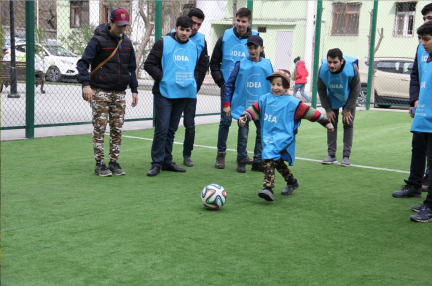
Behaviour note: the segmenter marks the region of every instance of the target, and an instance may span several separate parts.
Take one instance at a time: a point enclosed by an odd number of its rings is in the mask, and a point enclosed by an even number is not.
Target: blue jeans
[[[305,87],[305,84],[295,84],[293,94],[294,97],[296,97],[297,90],[301,89],[300,90],[300,92],[303,97],[308,101],[311,101],[311,99],[306,95],[304,91]]]
[[[244,162],[246,159],[247,150],[246,152],[249,129],[249,122],[248,122],[242,127],[239,126],[238,138],[237,149],[237,154],[238,152],[237,158],[238,162]],[[257,120],[253,121],[256,127],[256,138],[255,142],[254,155],[253,159],[254,163],[261,163],[262,144],[261,139],[261,127],[260,122],[261,121]]]
[[[156,165],[162,168],[172,163],[172,152],[175,132],[176,132],[184,109],[186,100],[185,98],[173,99],[166,98],[159,94],[154,92],[154,118],[155,128],[151,152],[152,160],[152,165]]]
[[[225,86],[223,86],[220,91],[221,101],[221,115],[218,134],[217,148],[217,152],[220,153],[226,154],[226,150],[227,148],[226,143],[228,138],[229,130],[230,127],[232,123],[232,116],[226,116],[224,112],[223,111],[223,107],[224,103],[223,101],[225,89]],[[247,156],[246,150],[243,157]],[[240,128],[239,130],[239,135],[240,133]]]
[[[196,111],[197,99],[195,98],[187,98],[185,104],[184,111],[183,124],[185,128],[185,137],[183,145],[183,157],[187,157],[186,156],[190,157],[192,152],[194,143],[195,135],[195,123],[194,118],[195,120]]]

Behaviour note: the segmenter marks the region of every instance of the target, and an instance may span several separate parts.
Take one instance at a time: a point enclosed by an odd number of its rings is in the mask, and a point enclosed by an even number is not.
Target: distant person
[[[114,175],[125,175],[125,171],[120,166],[118,162],[122,138],[122,130],[126,105],[125,97],[127,85],[132,89],[132,108],[138,104],[138,94],[137,90],[138,84],[136,76],[136,62],[134,49],[131,40],[124,34],[129,23],[129,15],[126,10],[120,8],[112,11],[109,22],[97,27],[82,56],[76,65],[79,72],[79,79],[83,87],[83,98],[91,103],[92,112],[93,134],[92,139],[93,143],[94,157],[96,161],[94,174],[105,177]],[[110,161],[107,169],[104,160],[104,137],[108,118],[110,126],[110,141],[109,155]],[[91,65],[91,73],[87,72]]]
[[[295,79],[295,83],[294,87],[293,96],[296,97],[297,91],[300,90],[300,94],[307,100],[305,101],[311,101],[311,99],[305,94],[304,90],[307,83],[307,78],[309,74],[306,68],[304,61],[301,60],[300,57],[298,57],[294,59],[295,66],[293,78]]]
[[[359,72],[357,66],[358,60],[351,57],[344,56],[340,49],[336,48],[328,51],[327,58],[323,63],[318,72],[317,85],[318,92],[322,106],[325,110],[328,119],[333,123],[335,132],[327,131],[328,157],[321,164],[328,164],[337,163],[336,153],[337,145],[337,128],[340,108],[342,107],[342,117],[344,131],[343,140],[344,145],[343,150],[343,159],[340,165],[346,167],[350,165],[350,157],[353,138],[353,124],[355,115],[357,100],[361,87]]]
[[[210,66],[211,74],[215,83],[219,86],[221,99],[221,115],[218,134],[217,153],[215,168],[220,169],[225,169],[226,144],[232,120],[232,116],[226,116],[223,111],[224,105],[225,83],[227,82],[236,62],[249,56],[246,46],[247,40],[251,35],[258,35],[257,31],[251,31],[250,27],[252,14],[250,10],[246,8],[240,8],[237,12],[235,17],[236,17],[235,27],[225,30],[224,34],[218,39],[214,48],[210,62]],[[254,162],[247,156],[246,152],[247,164],[251,164]],[[260,55],[264,58],[264,53]]]
[[[227,117],[232,117],[238,120],[243,111],[257,101],[260,95],[265,94],[271,91],[271,87],[270,82],[265,79],[273,73],[273,69],[270,60],[261,57],[260,54],[264,51],[263,41],[261,37],[257,35],[251,35],[247,41],[247,48],[249,55],[247,58],[242,59],[236,63],[225,86],[224,105],[223,111]],[[243,126],[239,126],[237,149],[237,172],[246,173],[247,155],[247,145],[249,130],[249,124],[248,122]],[[261,154],[262,150],[261,137],[261,127],[259,121],[254,121],[256,128],[256,135],[253,162],[251,170],[263,172],[262,165]]]
[[[198,93],[206,75],[209,63],[208,58],[207,44],[204,35],[198,32],[204,20],[205,16],[202,10],[198,8],[191,8],[188,15],[193,21],[192,32],[189,38],[197,46],[198,52],[198,60],[196,72],[197,74],[197,93]],[[193,148],[195,136],[195,122],[197,98],[186,98],[184,111],[183,124],[185,128],[185,137],[183,145],[183,164],[188,167],[195,166],[191,159],[191,155]],[[175,32],[174,28],[171,32]]]
[[[263,185],[264,189],[258,192],[258,196],[268,201],[274,201],[274,195],[275,169],[282,175],[287,184],[281,192],[282,195],[289,195],[300,186],[284,161],[288,162],[291,167],[294,163],[296,142],[295,131],[299,127],[301,119],[306,119],[313,122],[318,122],[330,131],[333,131],[333,126],[320,112],[305,104],[293,96],[288,96],[288,90],[290,86],[290,73],[286,70],[278,70],[266,78],[271,82],[271,92],[261,96],[258,101],[248,108],[242,115],[239,121],[239,125],[243,126],[248,122],[252,120],[259,120],[261,124],[262,140],[263,149],[262,158],[264,177]]]
[[[198,77],[197,73],[198,49],[194,42],[188,39],[192,32],[193,20],[187,16],[179,16],[176,21],[175,32],[172,33],[156,41],[147,58],[144,64],[144,69],[155,81],[152,91],[153,92],[155,129],[151,151],[152,163],[151,169],[147,172],[147,176],[155,176],[159,174],[160,170],[176,172],[186,172],[186,170],[177,166],[172,160],[173,158],[172,153],[174,138],[176,132],[183,112],[185,107],[186,99],[191,98],[196,98]]]
[[[410,172],[408,180],[404,180],[405,185],[403,185],[401,190],[393,192],[391,196],[399,198],[421,197],[422,189],[426,190],[429,185],[429,164],[427,165],[427,169],[425,174],[426,147],[422,135],[417,133],[413,132],[412,143],[412,148]],[[412,118],[414,118],[413,109],[415,105],[417,105],[419,98],[421,75],[422,67],[425,65],[429,55],[425,50],[422,44],[421,38],[419,37],[420,42],[417,48],[416,54],[410,76],[409,103],[410,103],[409,113]],[[424,23],[428,22],[432,20],[432,3],[429,4],[424,6],[421,12],[423,16]]]
[[[425,63],[420,62],[419,69],[420,90],[419,99],[415,106],[415,114],[411,129],[413,133],[420,134],[423,138],[426,146],[428,163],[430,167],[432,163],[432,100],[431,96],[432,92],[432,21],[429,21],[417,29],[417,33],[421,38],[422,44],[428,56]],[[432,222],[432,183],[430,178],[429,180],[428,193],[425,199],[421,205],[412,206],[412,210],[418,212],[417,214],[411,216],[410,219],[417,222]]]

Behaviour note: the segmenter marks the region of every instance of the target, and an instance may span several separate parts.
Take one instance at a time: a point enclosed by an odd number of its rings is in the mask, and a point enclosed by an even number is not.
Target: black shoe
[[[281,191],[281,195],[291,195],[293,191],[297,189],[298,187],[299,189],[299,185],[297,180],[295,179],[292,180],[294,181],[290,184],[286,184],[288,185]]]
[[[246,173],[246,162],[239,162],[237,166],[237,172],[242,173]]]
[[[432,222],[432,209],[429,207],[425,205],[423,205],[423,206],[419,212],[417,214],[411,215],[410,219],[412,220],[410,221],[423,222]]]
[[[162,167],[162,170],[166,171],[181,172],[186,172],[186,170],[177,166],[174,162],[171,162],[169,165]]]
[[[160,171],[160,167],[156,165],[152,165],[151,169],[147,172],[147,176],[151,176],[149,177],[156,176]]]
[[[253,162],[251,169],[253,171],[263,172],[263,169],[262,162]]]
[[[108,177],[112,176],[112,172],[107,168],[104,162],[99,162],[101,163],[96,163],[94,174],[97,175],[104,177]]]
[[[392,196],[394,197],[401,198],[418,197],[421,197],[421,187],[416,187],[412,185],[406,184],[408,185],[403,185],[401,190],[393,192]]]
[[[273,201],[274,199],[274,194],[271,188],[270,188],[267,187],[262,190],[258,192],[258,196],[261,198],[265,199],[267,201]]]
[[[411,210],[418,213],[423,208],[424,204],[420,204],[422,205],[415,205],[411,206]]]
[[[194,166],[194,164],[190,157],[191,156],[185,156],[183,162],[184,165],[188,167],[190,167]]]
[[[108,168],[110,169],[113,174],[118,175],[125,175],[125,172],[120,166],[117,162],[118,161],[113,162],[115,161],[110,161]]]

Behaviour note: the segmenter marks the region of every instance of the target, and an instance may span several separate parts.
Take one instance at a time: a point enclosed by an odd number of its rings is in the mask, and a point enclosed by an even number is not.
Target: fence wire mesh
[[[383,107],[394,105],[408,105],[409,91],[409,78],[418,41],[416,30],[423,22],[421,11],[428,1],[407,2],[379,1],[376,32],[371,30],[373,1],[345,2],[323,1],[319,54],[315,47],[317,1],[162,1],[162,35],[166,35],[175,25],[175,20],[179,15],[186,14],[192,6],[202,9],[206,17],[199,31],[205,35],[210,58],[217,40],[222,36],[225,30],[233,26],[233,16],[239,8],[249,6],[253,12],[252,30],[258,31],[264,42],[266,58],[270,59],[274,69],[283,68],[294,72],[295,66],[293,59],[300,57],[309,73],[305,90],[307,96],[312,97],[313,67],[314,53],[318,54],[319,61],[326,58],[327,50],[339,47],[344,54],[358,58],[362,87],[358,104],[364,104],[368,95],[371,103]],[[130,88],[127,92],[126,120],[144,120],[153,118],[153,96],[151,90],[154,82],[143,68],[143,64],[155,41],[155,2],[138,0],[100,1],[34,1],[35,55],[35,126],[72,124],[91,122],[91,109],[88,103],[82,99],[82,88],[78,81],[76,64],[97,26],[108,21],[111,11],[120,7],[130,12],[130,25],[125,32],[132,40],[136,54],[139,89],[139,105],[134,108],[130,107],[132,100]],[[1,128],[24,128],[26,120],[26,80],[25,1],[1,1]],[[208,71],[197,99],[197,115],[220,114],[220,90]],[[368,82],[369,51],[371,32],[376,34],[373,84]],[[16,73],[10,72],[13,52],[16,60]],[[11,35],[14,35],[15,51],[11,50]],[[366,94],[368,84],[372,86],[372,95]],[[299,92],[297,98],[304,100]]]

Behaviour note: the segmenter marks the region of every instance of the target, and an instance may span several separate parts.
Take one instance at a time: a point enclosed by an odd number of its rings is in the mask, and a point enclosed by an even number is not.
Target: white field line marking
[[[385,171],[401,173],[409,174],[411,172],[400,170],[382,168],[367,166],[352,164],[351,163],[350,167],[355,167],[360,168],[377,170],[381,171]],[[124,135],[121,137],[136,139],[151,141],[153,141],[154,140],[150,138],[146,138],[131,136]],[[299,157],[297,157],[294,159],[308,161],[317,162],[321,163],[321,160],[312,159]],[[194,147],[200,147],[210,149],[217,149],[217,147],[208,146],[202,145],[198,145],[194,144]],[[174,142],[174,144],[182,145],[184,143],[178,142]],[[230,151],[237,152],[237,150],[231,149],[227,149],[225,150]],[[248,153],[253,154],[253,152],[249,151],[248,152]],[[104,134],[109,136],[109,133]]]

